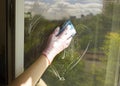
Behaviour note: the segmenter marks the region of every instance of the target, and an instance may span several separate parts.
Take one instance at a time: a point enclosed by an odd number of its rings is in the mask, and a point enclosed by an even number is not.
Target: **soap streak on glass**
[[[25,26],[24,57],[24,65],[25,69],[27,68],[37,59],[44,48],[48,37],[53,31],[57,26],[62,26],[66,20],[70,20],[74,26],[77,32],[73,38],[73,39],[69,47],[62,52],[58,55],[56,57],[52,63],[46,71],[42,77],[45,82],[50,86],[105,86],[118,86],[118,83],[120,83],[119,74],[118,74],[120,69],[118,65],[119,63],[120,54],[119,49],[120,45],[120,29],[119,31],[120,25],[120,14],[119,16],[120,10],[120,0],[66,0],[24,0],[25,8],[25,13],[24,11],[25,19]]]

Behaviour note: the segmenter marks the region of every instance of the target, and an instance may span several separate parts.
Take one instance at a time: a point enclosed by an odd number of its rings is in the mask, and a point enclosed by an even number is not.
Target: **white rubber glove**
[[[62,51],[69,46],[72,39],[72,37],[69,31],[70,31],[68,26],[62,33],[57,36],[58,32],[59,34],[59,29],[61,28],[57,27],[54,31],[49,37],[46,48],[45,49],[42,53],[44,55],[48,58],[49,62],[51,63],[56,55]]]

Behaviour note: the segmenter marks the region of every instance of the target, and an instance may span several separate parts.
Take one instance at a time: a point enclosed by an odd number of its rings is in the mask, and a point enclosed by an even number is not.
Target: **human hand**
[[[42,53],[47,57],[50,63],[51,63],[55,56],[69,46],[72,39],[72,36],[70,32],[70,31],[69,27],[70,28],[69,26],[67,27],[66,28],[62,33],[58,35],[60,29],[58,26],[54,31],[49,37],[46,48],[45,49]]]

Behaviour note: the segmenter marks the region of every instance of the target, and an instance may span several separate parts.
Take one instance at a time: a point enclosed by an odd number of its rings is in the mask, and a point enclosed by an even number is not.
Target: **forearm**
[[[37,82],[36,86],[46,86],[48,85],[44,82],[45,81],[41,79]]]
[[[46,69],[53,60],[55,56],[63,50],[68,47],[72,39],[71,34],[69,33],[71,30],[71,28],[67,26],[65,30],[61,33],[58,36],[58,34],[60,30],[60,28],[59,27],[55,29],[53,33],[50,36],[48,40],[47,46],[46,46],[45,50],[43,50],[42,54],[43,54],[45,55],[41,55],[37,61],[33,64],[22,74],[10,85],[8,86],[34,86],[39,79],[42,75]]]
[[[35,62],[22,74],[14,81],[12,82],[14,83],[10,83],[12,84],[8,86],[34,86],[39,79],[42,75],[46,69],[49,65],[49,62],[47,58],[43,55],[42,54],[36,62]]]

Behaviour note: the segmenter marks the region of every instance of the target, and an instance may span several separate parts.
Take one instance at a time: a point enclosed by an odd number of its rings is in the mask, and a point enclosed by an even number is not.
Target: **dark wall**
[[[6,27],[6,12],[5,8],[6,10],[5,4],[5,0],[1,0],[0,7],[0,12],[1,10],[0,17],[0,52],[1,50],[5,44],[5,35],[6,29],[5,31]]]
[[[3,84],[7,83],[7,62],[6,58],[7,60],[6,55],[6,0],[1,0],[0,5],[0,13],[1,11],[0,16],[0,82],[1,84],[0,85]]]

